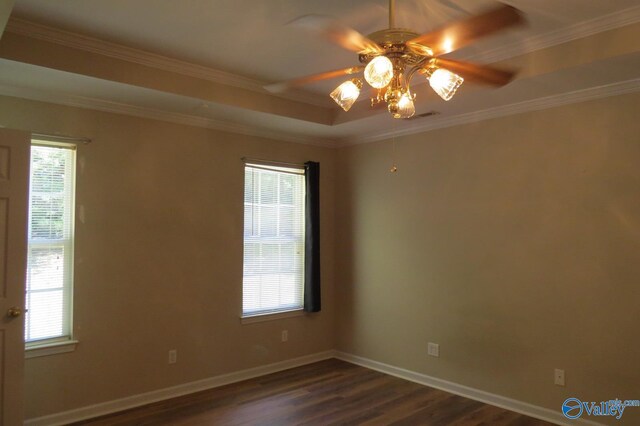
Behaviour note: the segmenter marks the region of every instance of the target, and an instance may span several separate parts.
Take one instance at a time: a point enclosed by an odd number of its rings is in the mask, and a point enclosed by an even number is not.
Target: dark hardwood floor
[[[335,359],[331,359],[253,379],[169,400],[78,423],[84,425],[182,425],[186,426],[215,425],[461,425],[485,425],[542,426],[549,423],[397,378]]]

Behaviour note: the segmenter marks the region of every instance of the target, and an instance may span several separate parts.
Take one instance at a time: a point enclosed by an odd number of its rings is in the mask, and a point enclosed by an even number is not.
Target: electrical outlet
[[[288,330],[282,330],[281,335],[281,342],[287,342],[288,340]]]
[[[177,361],[177,350],[175,349],[171,349],[173,350],[169,350],[168,355],[168,364],[175,364]]]
[[[439,357],[439,344],[430,342],[428,342],[428,355],[431,356],[435,357]]]
[[[560,386],[565,386],[565,371],[561,369],[555,369],[554,372],[554,384]]]

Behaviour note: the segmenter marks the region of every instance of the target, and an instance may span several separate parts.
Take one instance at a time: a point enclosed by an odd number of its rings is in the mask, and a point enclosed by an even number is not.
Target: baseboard
[[[347,353],[336,351],[335,357],[342,360],[390,375],[471,399],[556,424],[570,426],[605,426],[600,423],[583,419],[579,419],[570,421],[561,414],[560,410],[556,411],[502,396],[423,374]]]
[[[238,371],[184,384],[93,405],[41,417],[26,420],[24,424],[28,426],[52,426],[63,425],[125,410],[164,400],[181,396],[269,374],[331,358],[335,358],[387,374],[485,403],[560,425],[573,426],[604,426],[591,420],[581,419],[569,421],[558,411],[552,410],[448,381],[355,355],[333,350],[322,352],[253,368]]]
[[[24,424],[28,426],[57,426],[88,419],[160,401],[185,395],[261,376],[335,357],[335,351],[331,350],[253,368],[238,371],[184,384],[97,404],[50,415],[26,420]]]

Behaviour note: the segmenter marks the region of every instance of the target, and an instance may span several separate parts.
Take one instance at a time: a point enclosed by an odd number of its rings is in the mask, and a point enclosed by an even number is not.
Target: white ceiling
[[[232,1],[190,0],[16,0],[12,17],[26,20],[236,74],[266,83],[357,64],[356,55],[285,24],[296,17],[311,13],[333,15],[365,34],[387,27],[387,0],[236,0]],[[0,82],[6,95],[13,88],[20,88],[31,96],[52,99],[56,93],[67,98],[87,98],[224,122],[313,138],[348,139],[364,133],[374,134],[389,127],[388,120],[380,120],[384,113],[367,111],[363,101],[358,103],[350,120],[340,113],[334,125],[321,125],[213,103],[191,98],[12,61],[0,60]],[[523,10],[529,23],[527,27],[505,31],[454,53],[452,57],[485,61],[487,52],[509,52],[496,60],[534,50],[541,39],[553,39],[554,34],[570,34],[608,16],[625,20],[622,11],[631,10],[638,16],[639,0],[512,0],[505,2]],[[473,86],[463,87],[455,102],[445,103],[431,96],[422,95],[417,112],[438,110],[444,118],[547,96],[638,78],[639,55],[631,55],[608,63],[606,67],[600,62],[519,80],[495,92]],[[468,16],[496,4],[493,0],[397,0],[397,24],[423,33],[451,21]],[[308,86],[308,91],[323,98],[338,80]],[[413,122],[401,123],[396,126],[419,127]]]
[[[221,1],[201,0],[17,0],[14,9],[15,16],[133,47],[265,81],[277,81],[357,64],[357,56],[285,24],[304,14],[323,14],[337,17],[365,35],[387,27],[387,0],[246,0]],[[513,0],[505,2],[526,12],[529,27],[505,32],[468,48],[459,55],[472,55],[484,49],[511,43],[640,4],[636,0]],[[479,12],[498,3],[493,0],[397,0],[397,25],[422,33],[454,20]]]

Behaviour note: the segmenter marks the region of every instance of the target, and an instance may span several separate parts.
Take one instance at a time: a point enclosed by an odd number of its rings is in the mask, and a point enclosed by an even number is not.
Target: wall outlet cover
[[[431,356],[435,357],[439,357],[439,344],[430,342],[428,342],[428,355]]]
[[[171,349],[173,350],[169,350],[168,357],[168,363],[171,364],[175,364],[177,361],[177,350],[175,349]]]

